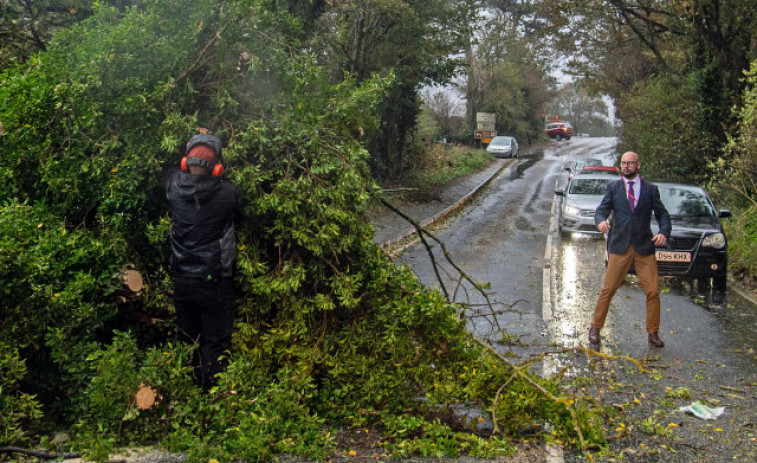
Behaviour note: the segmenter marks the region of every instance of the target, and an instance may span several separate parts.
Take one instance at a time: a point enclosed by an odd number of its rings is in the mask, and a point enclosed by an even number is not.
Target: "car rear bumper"
[[[669,247],[656,248],[656,251],[679,253],[688,253],[691,261],[685,262],[671,262],[658,259],[658,275],[663,276],[672,276],[696,278],[714,278],[727,276],[727,248],[717,249],[701,246],[702,239],[701,235],[681,235],[672,237],[669,243]],[[636,273],[632,265],[630,272]]]
[[[726,275],[727,271],[727,250],[721,250],[705,249],[703,248],[692,252],[692,262],[666,262],[658,261],[658,274],[665,276],[683,276],[695,278],[700,278],[721,277]]]

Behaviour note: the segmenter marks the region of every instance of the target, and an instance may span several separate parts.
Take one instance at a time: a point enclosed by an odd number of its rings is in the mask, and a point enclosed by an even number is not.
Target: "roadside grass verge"
[[[454,180],[478,171],[494,161],[494,157],[484,149],[474,148],[467,146],[452,146],[440,144],[434,144],[428,148],[425,154],[401,177],[379,183],[392,198],[403,200],[425,200],[433,196],[436,189]]]
[[[757,239],[757,207],[743,209],[732,209],[732,218],[724,220],[723,224],[728,238],[729,256],[729,272],[733,278],[749,289],[754,295],[757,290],[757,247],[755,243]]]
[[[493,161],[494,157],[483,149],[473,148],[462,146],[433,145],[429,150],[424,164],[416,173],[416,179],[420,187],[432,188],[481,169]]]

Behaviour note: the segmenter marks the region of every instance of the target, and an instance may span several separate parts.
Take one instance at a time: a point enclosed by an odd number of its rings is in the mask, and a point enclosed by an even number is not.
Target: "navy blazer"
[[[623,179],[608,183],[605,194],[595,212],[595,225],[607,220],[611,212],[614,217],[608,236],[610,253],[623,254],[628,249],[629,243],[633,245],[636,252],[642,255],[650,255],[656,250],[652,242],[651,219],[653,213],[659,225],[659,232],[669,239],[671,232],[671,224],[670,217],[660,198],[660,194],[657,186],[642,179],[640,185],[640,194],[633,213],[631,212]]]

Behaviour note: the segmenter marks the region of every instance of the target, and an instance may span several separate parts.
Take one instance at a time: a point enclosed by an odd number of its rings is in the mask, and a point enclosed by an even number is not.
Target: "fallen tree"
[[[330,427],[375,426],[387,432],[387,450],[412,448],[414,452],[491,456],[508,450],[508,437],[537,423],[550,423],[553,436],[582,447],[602,440],[601,420],[589,403],[563,400],[559,381],[531,376],[522,368],[508,364],[468,334],[459,306],[421,285],[409,270],[397,266],[371,243],[372,230],[364,217],[370,196],[378,191],[367,170],[367,156],[355,128],[376,126],[372,110],[393,82],[390,76],[330,83],[313,57],[294,49],[291,17],[263,1],[190,2],[175,0],[144,3],[146,7],[123,12],[101,7],[92,18],[64,33],[29,65],[2,75],[0,119],[5,133],[0,144],[0,278],[4,282],[0,299],[0,363],[13,367],[14,374],[0,379],[1,445],[37,444],[52,430],[69,429],[74,437],[59,447],[83,450],[86,457],[104,461],[115,447],[127,444],[153,444],[189,452],[190,460],[265,460],[283,452],[324,459],[336,445]],[[167,258],[168,218],[161,178],[165,169],[178,163],[182,145],[202,125],[224,139],[228,177],[237,187],[244,207],[237,229],[239,259],[237,268],[238,314],[228,368],[208,395],[193,384],[188,362],[193,347],[174,343]],[[458,432],[438,417],[457,403],[490,411],[496,418],[496,437]],[[390,443],[413,438],[396,430],[408,429],[428,440],[394,448]]]

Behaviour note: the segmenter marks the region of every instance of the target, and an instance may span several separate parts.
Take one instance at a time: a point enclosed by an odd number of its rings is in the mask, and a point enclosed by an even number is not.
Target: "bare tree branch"
[[[410,223],[415,228],[418,235],[430,256],[434,265],[434,271],[440,283],[444,289],[444,284],[439,275],[436,265],[435,259],[432,255],[433,253],[424,236],[428,236],[433,240],[438,243],[447,262],[457,271],[460,276],[471,284],[482,295],[491,311],[493,321],[497,328],[498,332],[503,332],[496,315],[491,301],[488,294],[481,288],[480,284],[472,280],[463,269],[462,269],[450,258],[450,252],[446,249],[446,245],[415,220],[383,198],[379,200],[388,208]],[[445,287],[445,296],[448,297]],[[448,299],[449,303],[453,301]]]

